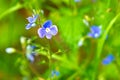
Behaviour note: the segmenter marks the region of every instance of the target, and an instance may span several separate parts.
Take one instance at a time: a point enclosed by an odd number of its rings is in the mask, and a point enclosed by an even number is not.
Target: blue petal
[[[58,76],[60,75],[60,72],[56,71],[55,75],[56,73],[56,76]]]
[[[114,60],[114,56],[111,54],[110,54],[106,57],[109,58],[110,60]]]
[[[100,35],[101,34],[95,33],[91,33],[93,34],[93,38],[98,38]]]
[[[53,21],[49,20],[47,21],[43,24],[44,29],[45,28],[50,28],[48,27],[52,26],[52,22]]]
[[[34,62],[34,56],[32,54],[28,54],[26,55],[28,60],[30,60],[30,62]]]
[[[87,36],[91,37],[95,37],[94,36],[91,32],[87,34],[89,35]]]
[[[36,23],[31,23],[32,25],[31,24],[32,27],[36,26]]]
[[[37,46],[32,46],[30,47],[34,50],[36,47]]]
[[[38,30],[38,34],[40,38],[44,38],[44,37],[46,34],[45,28],[41,27],[43,28],[39,28]]]
[[[33,22],[32,20],[33,23],[37,21],[36,20],[38,17],[38,15],[33,15]]]
[[[29,23],[34,23],[38,17],[38,15],[33,15],[33,17],[28,17],[27,19]]]
[[[52,34],[48,33],[46,33],[46,37],[47,39],[51,39],[52,38]]]
[[[92,26],[91,29],[92,33],[96,33],[100,34],[101,30],[100,28],[96,26]]]
[[[110,64],[114,59],[114,56],[111,54],[110,54],[101,62],[106,65],[106,64]]]
[[[99,37],[101,33],[101,29],[100,28],[96,26],[92,26],[91,28],[91,32],[89,33],[88,34],[89,37],[98,38]]]
[[[28,23],[26,27],[27,30],[31,28],[32,27],[33,27],[37,25],[34,23]]]
[[[55,75],[57,76],[61,75],[59,74],[61,73],[55,70],[54,71],[53,69],[51,74],[53,78]]]
[[[50,31],[52,35],[56,35],[58,31],[57,27],[54,25],[51,27],[50,26]]]
[[[73,0],[76,2],[80,2],[82,0]]]
[[[105,65],[110,64],[112,62],[108,59],[105,59],[101,62]]]
[[[31,28],[32,26],[31,25],[33,24],[30,23],[28,24],[27,24],[26,28],[27,30]]]
[[[29,23],[33,23],[33,17],[28,17],[27,19]]]

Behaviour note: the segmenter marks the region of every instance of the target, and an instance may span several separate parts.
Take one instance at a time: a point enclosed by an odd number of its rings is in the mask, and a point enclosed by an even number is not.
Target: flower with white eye
[[[38,29],[38,34],[40,38],[44,38],[46,36],[47,39],[51,39],[53,35],[56,35],[58,31],[57,26],[56,25],[52,25],[52,21],[50,20],[46,21],[42,26],[43,27]]]

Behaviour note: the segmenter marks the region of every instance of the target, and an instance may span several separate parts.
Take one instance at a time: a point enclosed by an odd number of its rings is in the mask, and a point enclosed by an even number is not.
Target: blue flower
[[[82,0],[73,0],[76,2],[80,2]]]
[[[35,24],[37,17],[38,19],[38,15],[33,15],[33,17],[28,17],[27,19],[29,23],[26,25],[26,28],[27,30],[31,28],[32,27],[36,26],[36,22]]]
[[[94,38],[98,38],[100,36],[101,32],[101,28],[96,26],[92,26],[90,30],[92,31],[88,33],[88,36]]]
[[[46,21],[42,26],[43,27],[38,29],[38,34],[40,38],[44,38],[46,36],[47,39],[51,39],[53,35],[56,35],[58,31],[57,26],[56,25],[52,25],[52,21],[50,20]]]
[[[34,60],[35,54],[36,53],[28,53],[30,54],[26,54],[27,59],[31,62],[34,62],[35,58]]]
[[[28,45],[26,49],[26,56],[27,58],[30,62],[34,62],[34,58],[36,54],[34,51],[34,49],[37,47],[29,45]]]
[[[110,54],[104,59],[103,59],[102,63],[105,65],[109,64],[114,60],[114,56],[111,54]]]
[[[61,73],[55,70],[52,70],[51,75],[52,77],[57,76],[61,75],[59,74]]]

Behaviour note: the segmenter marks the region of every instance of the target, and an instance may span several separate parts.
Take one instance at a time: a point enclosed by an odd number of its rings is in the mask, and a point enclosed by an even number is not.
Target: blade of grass
[[[11,7],[11,8],[8,9],[4,12],[0,14],[0,20],[6,16],[7,15],[17,10],[18,10],[24,6],[19,3],[17,4],[16,5]]]
[[[106,37],[112,27],[116,20],[120,17],[120,13],[118,13],[111,21],[108,26],[106,30],[101,39],[98,40],[97,53],[95,60],[95,62],[98,62],[93,66],[95,67],[94,70],[95,70],[92,76],[93,76],[93,79],[91,80],[96,80],[98,74],[97,73],[100,60],[100,55],[101,57],[103,47],[106,39]]]

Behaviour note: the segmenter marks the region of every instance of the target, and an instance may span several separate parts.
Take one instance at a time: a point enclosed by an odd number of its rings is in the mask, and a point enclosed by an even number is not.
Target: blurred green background
[[[49,60],[46,55],[39,54],[35,59],[36,59],[34,63],[30,63],[27,59],[22,57],[21,53],[25,54],[25,53],[22,49],[20,41],[20,36],[24,36],[28,39],[37,37],[32,43],[36,45],[42,46],[43,48],[48,47],[50,47],[49,51],[54,54],[53,55],[52,62],[52,69],[56,69],[60,72],[59,76],[53,78],[53,80],[120,80],[120,24],[120,0],[65,0],[0,0],[0,80],[51,80],[48,78],[49,72]],[[33,15],[33,10],[36,10],[40,15],[40,22],[41,24],[45,22],[47,20],[52,20],[53,24],[57,25],[58,29],[58,34],[51,39],[52,40],[47,40],[46,38],[42,39],[38,36],[37,31],[39,27],[31,28],[30,30],[26,30],[25,27],[28,22],[26,18]],[[86,38],[85,37],[89,31],[90,33],[90,27],[93,25],[102,26],[102,31],[101,35],[98,39],[90,38]],[[102,60],[110,53],[111,53],[115,56],[115,60],[111,63],[109,65],[105,65],[101,64]],[[5,49],[9,47],[13,47],[19,51],[13,54],[6,54]],[[83,44],[80,48],[78,45],[79,40],[83,39],[81,38],[85,38],[84,42],[83,40]],[[86,20],[89,24],[89,26],[86,25],[82,20]],[[107,39],[104,37],[108,36]]]

